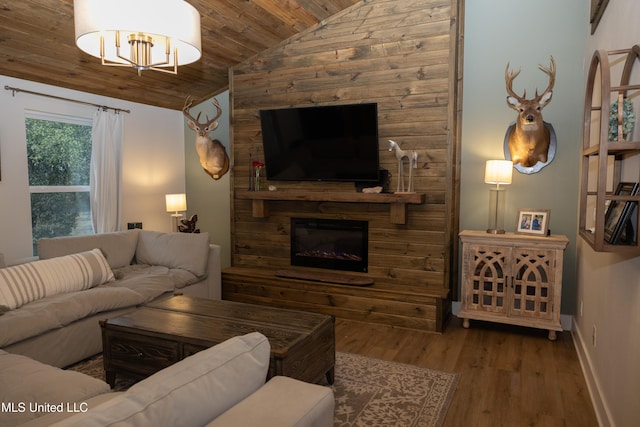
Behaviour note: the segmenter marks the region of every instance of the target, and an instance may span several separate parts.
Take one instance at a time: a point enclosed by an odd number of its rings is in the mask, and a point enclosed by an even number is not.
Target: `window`
[[[79,118],[29,113],[25,120],[30,194],[31,198],[32,232],[34,255],[38,254],[36,243],[39,238],[89,234],[93,233],[90,210],[89,189],[91,149],[91,120]]]

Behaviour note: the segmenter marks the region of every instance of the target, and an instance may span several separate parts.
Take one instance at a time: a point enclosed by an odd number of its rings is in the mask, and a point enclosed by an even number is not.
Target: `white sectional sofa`
[[[77,362],[102,351],[101,332],[98,321],[128,312],[145,303],[176,292],[198,297],[221,299],[220,247],[209,243],[209,234],[167,233],[144,230],[130,230],[121,232],[85,236],[42,239],[38,241],[39,260],[0,269],[0,348],[7,352],[24,355],[48,365],[63,367]]]
[[[125,392],[110,392],[106,383],[77,372],[66,371],[39,363],[25,357],[0,351],[0,400],[4,408],[0,413],[0,427],[21,425],[27,427],[56,426],[60,427],[147,426],[159,427],[166,426],[194,427],[198,426],[253,427],[333,427],[334,397],[331,388],[284,377],[275,377],[265,384],[269,363],[270,346],[266,337],[256,331],[243,336],[236,337],[184,359],[138,383]]]

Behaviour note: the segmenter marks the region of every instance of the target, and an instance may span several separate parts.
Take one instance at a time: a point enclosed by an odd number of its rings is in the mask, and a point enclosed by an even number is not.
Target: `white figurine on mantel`
[[[389,151],[395,150],[395,156],[398,162],[398,176],[397,193],[405,192],[404,170],[403,159],[406,158],[408,162],[409,170],[409,178],[408,189],[406,192],[414,192],[413,179],[413,169],[417,168],[418,153],[415,151],[403,151],[395,141],[389,139]]]
[[[376,187],[372,187],[364,188],[362,189],[362,193],[367,193],[372,194],[381,193],[383,189],[383,187],[381,186],[374,186]]]

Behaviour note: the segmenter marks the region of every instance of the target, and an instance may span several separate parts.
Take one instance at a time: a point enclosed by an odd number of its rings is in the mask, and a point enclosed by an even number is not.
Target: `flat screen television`
[[[377,104],[373,103],[362,104],[323,106],[261,110],[260,115],[266,174],[268,180],[297,181],[378,181],[379,173],[379,161]]]

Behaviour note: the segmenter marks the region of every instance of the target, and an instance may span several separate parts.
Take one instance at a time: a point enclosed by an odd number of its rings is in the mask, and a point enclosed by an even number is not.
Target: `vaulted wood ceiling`
[[[201,14],[202,58],[193,64],[179,67],[177,76],[153,71],[144,71],[140,77],[133,68],[108,67],[101,65],[99,59],[87,55],[76,47],[74,37],[73,0],[0,0],[0,74],[101,95],[172,109],[181,109],[188,94],[198,103],[224,90],[228,85],[228,69],[356,3],[361,0],[188,0]]]

